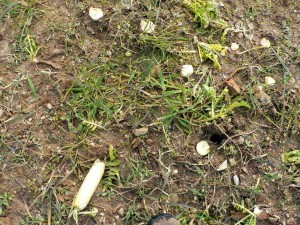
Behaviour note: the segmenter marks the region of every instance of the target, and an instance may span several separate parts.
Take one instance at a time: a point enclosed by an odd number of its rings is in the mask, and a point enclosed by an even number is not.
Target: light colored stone
[[[53,106],[49,103],[48,102],[46,106],[49,110],[53,109]]]
[[[234,158],[230,158],[229,161],[230,166],[236,166],[237,164],[236,160]]]
[[[121,208],[118,210],[118,214],[122,217],[123,217],[125,213],[123,208]]]
[[[275,84],[276,83],[275,79],[271,78],[273,77],[266,76],[265,79],[265,83],[267,86],[271,86]]]
[[[132,131],[134,135],[138,137],[139,136],[141,136],[147,134],[149,129],[147,128],[149,127],[141,127],[143,128],[133,129],[133,131]]]
[[[194,70],[192,65],[183,65],[181,69],[181,75],[184,77],[188,77],[193,74]]]
[[[228,168],[228,161],[226,160],[220,164],[216,170],[218,171],[222,171]]]

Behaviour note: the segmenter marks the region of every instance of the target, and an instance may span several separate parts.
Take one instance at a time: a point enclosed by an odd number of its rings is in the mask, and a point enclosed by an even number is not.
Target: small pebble
[[[275,79],[271,78],[273,77],[266,76],[265,79],[265,83],[267,86],[271,86],[275,84],[276,83]]]
[[[146,143],[149,145],[153,144],[154,141],[152,139],[148,139],[147,138]]]
[[[236,166],[237,164],[236,160],[234,158],[230,158],[229,161],[230,166]]]
[[[124,212],[125,213],[123,208],[121,208],[118,210],[118,214],[122,217],[124,216]]]
[[[236,141],[238,145],[239,144],[241,144],[239,145],[244,144],[245,140],[246,139],[242,136],[239,136]]]
[[[148,127],[142,127],[144,128],[133,129],[133,131],[132,131],[134,135],[138,137],[139,136],[140,136],[144,135],[148,133]]]
[[[49,110],[53,109],[53,106],[49,103],[48,102],[46,106]]]
[[[240,32],[239,34],[238,32],[238,38],[240,38],[240,39],[244,38],[244,34]]]
[[[155,28],[155,24],[151,21],[147,20],[141,20],[140,25],[141,30],[145,33],[150,33],[154,32]]]
[[[259,216],[261,214],[262,210],[261,211],[257,205],[254,209],[253,213],[255,216]]]
[[[201,141],[196,145],[196,149],[199,155],[200,154],[202,156],[206,156],[210,151],[210,147],[208,143],[205,141]]]
[[[175,167],[172,171],[172,175],[177,175],[178,173],[178,169],[176,168]]]

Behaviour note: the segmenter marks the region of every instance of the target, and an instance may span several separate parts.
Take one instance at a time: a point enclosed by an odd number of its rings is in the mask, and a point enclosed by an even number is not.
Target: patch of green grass
[[[212,216],[208,214],[210,213],[206,210],[205,211],[197,210],[193,208],[194,209],[188,209],[184,210],[176,217],[179,221],[181,225],[196,225],[200,223],[209,224],[215,224],[216,219]]]
[[[257,12],[255,8],[254,7],[250,7],[250,8],[246,10],[245,15],[245,17],[252,21],[254,21],[257,15]]]
[[[121,63],[119,58],[109,61],[104,64],[99,61],[90,62],[88,61],[76,69],[76,78],[72,87],[68,91],[67,95],[70,96],[67,100],[72,110],[69,121],[75,126],[78,132],[89,132],[98,127],[102,127],[106,128],[106,124],[116,121],[120,118],[120,112],[123,111],[123,118],[126,114],[134,115],[135,118],[144,118],[145,122],[159,126],[163,126],[164,130],[168,133],[169,127],[174,124],[180,129],[184,131],[189,131],[192,126],[200,126],[205,123],[213,121],[228,116],[235,108],[240,107],[250,108],[250,105],[240,97],[226,101],[225,98],[228,92],[227,88],[219,90],[213,87],[211,78],[207,77],[204,84],[193,80],[186,82],[178,73],[175,68],[170,68],[163,65],[167,62],[172,65],[176,63],[173,56],[160,49],[158,50],[149,51],[150,56],[143,55],[135,61],[130,64],[129,68],[122,67],[121,73],[119,63]],[[156,118],[149,114],[156,115]]]
[[[33,20],[43,15],[43,12],[38,10],[34,6],[36,2],[37,1],[29,1],[28,3],[20,6],[19,11],[16,12],[16,16],[14,19],[14,23],[17,24],[15,28],[18,32],[16,32],[17,34],[14,38],[13,48],[14,48],[16,54],[14,56],[16,65],[17,64],[21,62],[27,58],[28,55],[31,60],[34,60],[38,52],[41,47],[37,45],[35,41],[33,36],[30,31],[30,27],[32,23]]]
[[[129,168],[129,174],[125,176],[123,175],[121,176],[122,180],[122,183],[125,185],[136,185],[140,184],[144,181],[154,176],[154,172],[148,168],[147,169],[147,165],[141,160],[135,161],[132,159],[128,159],[127,161],[127,165]]]
[[[241,212],[244,212],[249,214],[243,218],[236,223],[234,224],[237,225],[256,225],[257,219],[256,215],[249,210],[244,206],[240,205],[236,203],[233,203],[233,206],[238,210]]]
[[[5,210],[10,204],[10,203],[12,200],[14,196],[13,194],[12,196],[12,194],[8,192],[4,192],[3,194],[0,194],[0,216],[3,216]]]
[[[130,206],[125,214],[124,219],[123,217],[124,223],[125,225],[136,224],[139,222],[144,221],[145,221],[144,215],[142,214],[135,204],[134,204]]]
[[[30,76],[29,75],[27,76],[28,84],[29,86],[31,91],[33,94],[36,100],[37,98],[37,94],[35,89],[34,84]]]
[[[50,20],[49,19],[48,24],[49,29],[56,33],[57,32],[62,32],[65,36],[64,40],[65,46],[65,52],[67,55],[72,54],[74,54],[73,50],[76,49],[77,49],[78,46],[74,44],[76,41],[74,43],[74,39],[80,39],[80,34],[81,34],[80,30],[82,29],[81,23],[79,22],[74,21],[70,21],[64,24],[60,23],[56,23]]]
[[[118,80],[114,70],[118,66],[112,63],[101,64],[96,61],[78,68],[75,70],[76,78],[72,87],[67,94],[71,97],[67,100],[67,104],[71,107],[71,112],[68,120],[78,132],[83,133],[91,131],[98,127],[100,128],[105,127],[106,122],[113,120],[117,112],[123,107],[122,87],[118,87]]]

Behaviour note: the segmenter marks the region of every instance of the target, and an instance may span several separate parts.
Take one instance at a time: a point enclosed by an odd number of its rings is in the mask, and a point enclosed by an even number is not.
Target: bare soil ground
[[[220,15],[234,29],[228,32],[224,46],[230,46],[234,42],[240,46],[237,51],[230,50],[219,59],[222,70],[218,72],[210,61],[200,63],[193,54],[183,56],[174,49],[162,48],[164,42],[142,41],[140,23],[143,18],[149,18],[156,23],[155,32],[147,37],[165,37],[174,32],[193,43],[193,36],[206,43],[219,40],[224,30],[209,28],[205,33],[193,19],[194,15],[179,1],[118,1],[28,0],[15,3],[9,0],[0,0],[0,95],[0,224],[75,224],[68,216],[73,199],[94,159],[113,161],[109,156],[109,145],[113,146],[121,163],[118,167],[119,174],[103,178],[109,185],[103,189],[104,182],[98,187],[88,207],[96,207],[99,212],[95,217],[79,215],[79,224],[146,224],[150,217],[160,212],[172,213],[184,224],[236,224],[250,213],[232,205],[236,203],[253,212],[256,207],[262,210],[254,224],[300,224],[300,165],[287,165],[282,162],[281,154],[293,150],[300,149],[300,26],[300,2],[296,0],[235,0],[217,1]],[[169,123],[157,120],[171,111],[159,87],[164,85],[161,77],[165,75],[166,86],[176,84],[189,88],[197,83],[201,85],[207,82],[220,94],[227,85],[230,93],[226,98],[232,99],[242,99],[251,105],[251,110],[240,106],[222,117],[192,125],[186,130],[184,121],[194,118],[194,110],[183,115],[184,120],[176,118]],[[180,69],[183,64],[191,64],[201,72],[193,74],[191,80],[180,77]],[[205,157],[198,154],[195,147],[200,140],[206,140],[211,146],[211,153]],[[88,14],[89,7],[101,7],[105,16],[98,21],[92,21]],[[256,48],[264,37],[271,41],[271,48]],[[270,87],[264,86],[264,80],[267,75],[276,80],[276,84]],[[133,135],[133,129],[148,127],[148,132],[141,136]],[[228,165],[225,170],[218,171],[218,167],[227,159]],[[233,78],[235,85],[226,84],[228,77]],[[265,87],[263,94],[255,89],[260,85]],[[182,96],[172,100],[172,104],[182,100]],[[240,180],[238,185],[233,180],[234,175]],[[269,100],[264,104],[264,95]],[[236,94],[236,87],[241,89]]]

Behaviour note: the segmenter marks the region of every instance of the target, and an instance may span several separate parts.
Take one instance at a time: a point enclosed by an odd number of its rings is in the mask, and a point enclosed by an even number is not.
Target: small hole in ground
[[[225,135],[214,133],[216,134],[212,134],[210,138],[210,141],[215,142],[213,143],[219,144],[226,138]]]

